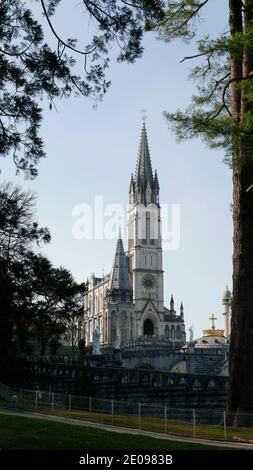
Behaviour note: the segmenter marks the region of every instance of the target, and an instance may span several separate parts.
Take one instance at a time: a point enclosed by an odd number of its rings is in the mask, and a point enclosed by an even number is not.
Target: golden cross
[[[212,329],[215,329],[215,324],[214,323],[216,319],[217,321],[217,319],[213,313],[211,317],[208,318],[212,321]]]

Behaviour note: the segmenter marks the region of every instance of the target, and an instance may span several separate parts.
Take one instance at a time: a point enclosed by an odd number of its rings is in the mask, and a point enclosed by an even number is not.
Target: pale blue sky
[[[215,313],[218,317],[218,327],[223,326],[221,297],[227,283],[231,288],[232,226],[230,207],[232,194],[231,171],[222,163],[223,153],[209,150],[198,140],[178,145],[174,136],[167,128],[162,112],[187,107],[195,87],[187,77],[190,63],[179,64],[180,59],[194,49],[179,42],[168,45],[156,40],[152,33],[145,36],[145,52],[142,59],[132,65],[112,63],[108,74],[113,84],[101,103],[95,111],[92,101],[84,98],[64,100],[56,103],[57,111],[50,111],[46,105],[41,133],[45,141],[47,156],[39,165],[39,177],[34,181],[24,181],[22,176],[15,176],[15,171],[10,158],[1,164],[2,171],[1,180],[9,180],[33,189],[38,195],[38,219],[40,224],[49,226],[53,241],[43,250],[56,265],[63,265],[70,269],[78,281],[85,280],[91,271],[100,276],[103,268],[107,272],[111,269],[115,241],[97,240],[73,240],[72,233],[73,218],[72,211],[74,204],[87,203],[93,205],[95,196],[102,195],[106,203],[118,203],[127,206],[130,174],[134,170],[137,156],[141,123],[141,111],[144,107],[148,113],[147,129],[153,167],[157,169],[161,187],[160,198],[161,203],[176,203],[181,205],[181,242],[178,250],[174,252],[168,251],[164,253],[165,287],[165,303],[169,304],[170,294],[174,294],[176,310],[183,299],[185,310],[186,331],[193,323],[195,336],[200,336],[202,329],[210,326],[209,315]],[[213,0],[207,10],[208,22],[201,23],[201,28],[204,33],[208,27],[211,34],[226,30],[226,0]],[[81,28],[80,7],[64,7],[64,0],[58,24],[68,25],[68,37]],[[74,15],[75,21],[69,21],[70,15]],[[216,9],[219,4],[219,17]],[[224,13],[220,7],[224,4]]]

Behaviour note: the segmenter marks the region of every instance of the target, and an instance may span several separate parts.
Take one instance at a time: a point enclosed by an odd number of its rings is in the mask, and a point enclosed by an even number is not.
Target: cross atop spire
[[[144,126],[145,124],[146,119],[147,121],[147,111],[144,109],[142,109],[142,119]]]
[[[209,316],[209,318],[212,322],[212,328],[214,331],[215,327],[215,322],[217,319],[213,313],[210,318]]]

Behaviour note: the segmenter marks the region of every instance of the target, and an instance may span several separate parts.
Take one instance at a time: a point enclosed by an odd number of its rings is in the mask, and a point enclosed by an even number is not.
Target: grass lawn
[[[123,450],[222,450],[222,447],[217,447],[205,445],[186,443],[155,439],[149,437],[124,434],[86,427],[77,426],[38,419],[17,416],[0,413],[0,450],[19,450],[23,449],[32,450]]]
[[[45,401],[38,401],[36,404],[34,392],[22,391],[22,399],[15,404],[9,402],[9,407],[20,409],[24,411],[30,411],[48,415],[52,414],[56,416],[106,424],[137,429],[139,428],[143,430],[169,434],[177,436],[193,437],[193,422],[178,421],[167,419],[165,429],[165,418],[141,416],[140,422],[137,416],[122,415],[120,410],[114,409],[114,417],[110,413],[100,412],[94,405],[90,413],[88,399],[81,397],[72,397],[72,410],[68,409],[69,403],[67,398],[66,403],[56,403],[52,404]],[[222,415],[220,425],[210,425],[196,424],[195,434],[196,438],[220,440],[225,444],[224,439],[224,433],[223,422]],[[226,440],[236,442],[240,441],[253,442],[253,428],[233,427],[227,426],[226,433]]]

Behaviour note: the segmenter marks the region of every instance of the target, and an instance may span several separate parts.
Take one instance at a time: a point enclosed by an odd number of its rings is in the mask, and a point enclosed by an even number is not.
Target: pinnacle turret
[[[129,290],[131,289],[129,280],[129,276],[127,267],[127,263],[122,240],[120,230],[116,248],[114,260],[111,277],[111,290],[116,289],[125,290]]]
[[[157,172],[157,170],[155,170],[154,183],[153,182],[154,189],[160,190],[158,189],[160,189],[158,177]]]
[[[174,312],[174,302],[173,293],[171,296],[170,304],[170,308],[171,312]]]
[[[131,176],[129,188],[129,192],[131,195],[134,191],[135,182],[134,184],[134,182],[133,173],[131,173]]]

